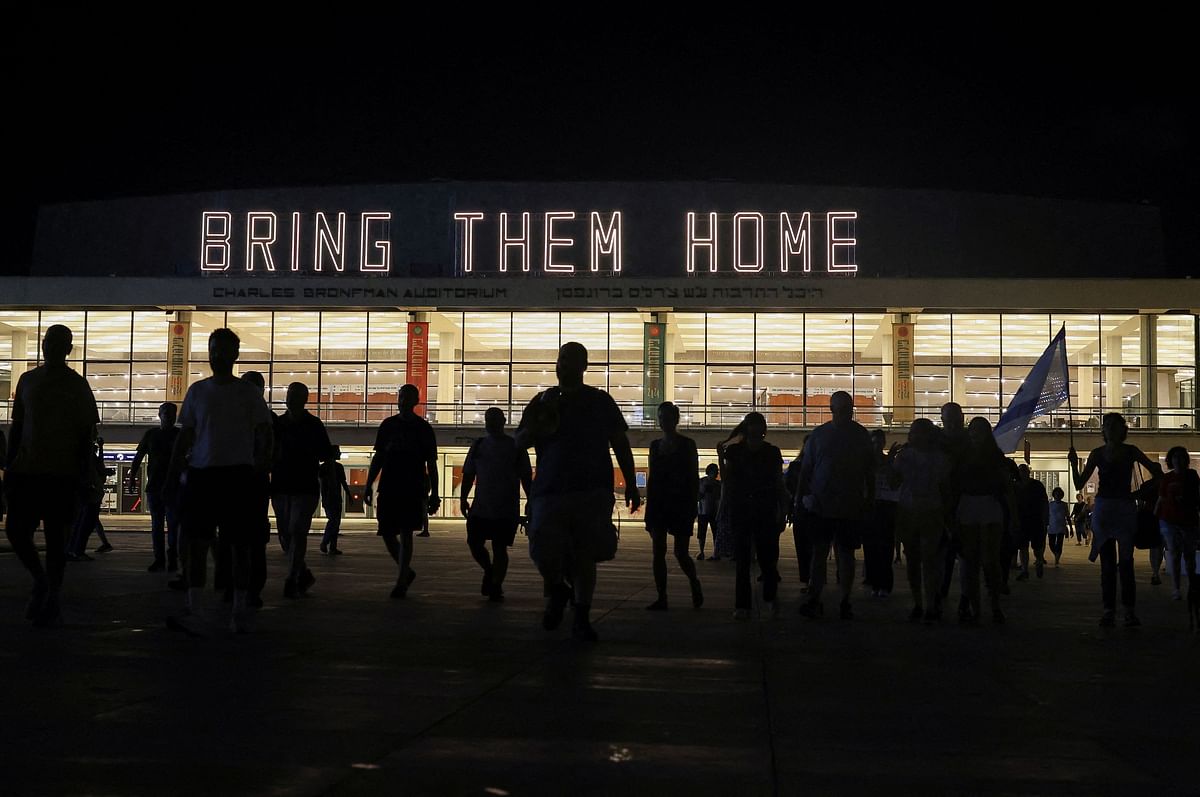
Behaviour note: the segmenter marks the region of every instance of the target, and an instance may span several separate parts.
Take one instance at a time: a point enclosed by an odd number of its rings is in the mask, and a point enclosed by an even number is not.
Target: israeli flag
[[[1015,395],[993,431],[995,440],[1003,452],[1008,453],[1015,451],[1030,421],[1034,418],[1050,413],[1069,399],[1069,379],[1064,325],[1032,369]]]

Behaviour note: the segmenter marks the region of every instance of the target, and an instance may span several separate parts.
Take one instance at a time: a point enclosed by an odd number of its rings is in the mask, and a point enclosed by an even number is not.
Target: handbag
[[[610,522],[607,527],[601,526],[596,538],[594,552],[596,561],[601,563],[615,559],[619,543],[620,532],[616,524]]]

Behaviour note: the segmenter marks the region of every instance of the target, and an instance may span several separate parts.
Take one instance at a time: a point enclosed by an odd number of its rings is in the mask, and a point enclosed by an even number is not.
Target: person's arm
[[[609,441],[615,455],[625,481],[625,502],[632,512],[637,512],[643,502],[636,483],[636,471],[633,455],[626,431],[622,429],[610,435]]]
[[[193,427],[186,426],[181,429],[172,449],[171,458],[167,473],[167,481],[165,488],[168,494],[174,494],[178,489],[181,477],[186,467],[187,454],[191,449],[195,439],[195,431]]]
[[[338,482],[337,488],[344,492],[347,503],[352,499],[352,494],[347,479],[345,469],[338,461],[334,460],[336,475]]]
[[[532,466],[527,451],[523,449],[518,448],[518,455],[519,479],[527,500],[528,501],[531,495],[532,489]]]
[[[134,457],[128,469],[126,482],[131,485],[136,483],[141,465],[147,453],[149,445],[149,439],[153,430],[148,430],[143,436],[139,444]]]
[[[867,465],[864,478],[865,484],[865,491],[867,506],[873,505],[875,498],[875,480],[876,458],[874,448],[871,443],[869,433],[866,438],[867,444],[864,450],[866,458]]]
[[[475,453],[478,442],[475,442],[469,450],[463,465],[460,498],[460,509],[461,513],[464,517],[469,515],[470,508],[469,495],[476,477],[474,461]]]
[[[1133,450],[1135,461],[1141,465],[1155,477],[1161,477],[1163,474],[1163,470],[1160,464],[1156,461],[1151,461],[1137,446],[1129,446]]]
[[[368,505],[372,505],[372,494],[374,482],[378,477],[382,467],[382,455],[380,451],[376,450],[373,455],[369,466],[368,473],[364,490],[364,502]]]
[[[687,484],[691,501],[691,506],[694,508],[698,504],[700,491],[699,488],[699,464],[698,451],[694,441],[689,441],[688,462],[688,477]]]
[[[1042,519],[1042,528],[1048,528],[1049,524],[1049,499],[1043,486],[1040,492],[1039,496]]]
[[[525,450],[535,446],[537,442],[535,429],[538,410],[535,406],[543,394],[539,393],[528,403],[523,411],[522,416],[514,436],[518,448]]]
[[[20,449],[23,434],[24,418],[25,411],[24,406],[22,384],[26,375],[22,375],[19,379],[13,402],[10,423],[8,453],[3,463],[6,471],[10,469]]]
[[[269,421],[263,421],[256,425],[254,431],[254,460],[256,469],[265,473],[270,469],[272,463],[275,445],[273,423]]]
[[[431,427],[429,427],[429,447],[426,459],[426,466],[430,487],[430,491],[427,503],[427,514],[433,515],[440,505],[438,471],[439,469],[436,444],[436,440]]]
[[[1076,490],[1082,490],[1096,469],[1094,450],[1089,454],[1082,473],[1078,470],[1078,455],[1074,447],[1071,447],[1068,452],[1068,458],[1072,473],[1073,483]]]

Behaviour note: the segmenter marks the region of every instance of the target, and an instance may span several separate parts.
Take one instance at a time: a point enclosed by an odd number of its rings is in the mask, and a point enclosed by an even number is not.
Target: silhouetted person
[[[503,584],[509,564],[508,548],[513,545],[520,518],[520,492],[523,488],[528,499],[532,492],[532,471],[527,451],[517,445],[515,439],[505,433],[506,417],[499,407],[491,407],[484,413],[487,435],[476,440],[469,449],[463,466],[460,505],[461,512],[466,518],[468,546],[472,556],[484,571],[480,592],[492,602],[499,602],[504,600]],[[486,545],[489,541],[493,544],[490,557]],[[474,501],[469,498],[473,485],[475,489]]]
[[[1055,569],[1059,567],[1069,523],[1069,508],[1063,500],[1064,492],[1061,488],[1055,487],[1051,493],[1052,497],[1048,507],[1048,529],[1047,544],[1054,557],[1054,563]]]
[[[673,555],[689,581],[693,606],[699,609],[703,603],[702,588],[688,550],[699,498],[698,453],[694,440],[678,433],[679,409],[671,402],[664,402],[657,408],[657,421],[663,432],[662,438],[651,441],[648,456],[648,472],[646,488],[645,521],[652,543],[652,569],[658,598],[646,609],[663,612],[668,609],[666,552],[668,536],[673,540]]]
[[[881,428],[870,432],[872,451],[876,461],[874,502],[863,532],[864,583],[871,590],[873,597],[887,597],[894,589],[893,554],[896,528],[898,492],[891,487],[886,470],[886,434]]]
[[[1190,466],[1190,455],[1184,446],[1174,446],[1167,451],[1166,462],[1169,470],[1160,481],[1156,513],[1167,554],[1167,569],[1173,585],[1172,600],[1181,600],[1181,570],[1187,573],[1189,616],[1194,627],[1200,616],[1200,591],[1196,584],[1197,574],[1196,554],[1200,539],[1200,478]]]
[[[1017,542],[1020,561],[1020,572],[1015,580],[1026,581],[1029,577],[1029,556],[1031,547],[1034,553],[1036,577],[1043,578],[1045,561],[1044,557],[1049,519],[1049,501],[1044,484],[1040,481],[1032,478],[1029,466],[1021,463],[1018,467],[1018,477],[1015,489],[1018,520],[1018,537]]]
[[[54,325],[48,329],[41,345],[45,364],[24,373],[18,381],[13,400],[5,478],[8,506],[6,533],[15,554],[33,577],[32,597],[25,616],[39,626],[53,625],[60,620],[60,594],[65,569],[67,536],[82,488],[93,467],[92,452],[99,418],[93,393],[85,379],[67,365],[66,359],[72,349],[72,333],[66,326]],[[45,568],[34,546],[34,533],[41,522],[46,540]]]
[[[68,545],[67,557],[69,561],[91,561],[92,557],[87,554],[86,547],[92,533],[96,532],[102,544],[94,552],[105,553],[113,549],[106,536],[100,517],[108,472],[104,464],[103,439],[98,439],[92,456],[87,480],[82,490],[71,540]]]
[[[4,483],[4,466],[7,461],[7,443],[5,435],[2,429],[0,429],[0,521],[3,520],[7,512],[7,504],[5,496]]]
[[[1072,511],[1072,520],[1076,542],[1076,547],[1085,544],[1088,540],[1089,515],[1090,513],[1088,502],[1085,500],[1082,492],[1077,492],[1076,501]]]
[[[1093,541],[1089,560],[1100,558],[1103,614],[1099,624],[1104,627],[1115,626],[1116,584],[1119,572],[1126,626],[1138,626],[1140,622],[1135,613],[1136,595],[1133,562],[1137,514],[1132,488],[1133,469],[1138,463],[1153,475],[1160,475],[1162,471],[1158,463],[1150,461],[1140,449],[1125,442],[1128,432],[1125,420],[1119,413],[1106,413],[1102,420],[1103,445],[1092,450],[1080,473],[1077,453],[1073,447],[1068,452],[1075,488],[1081,490],[1095,472],[1099,471],[1099,484],[1091,520]]]
[[[255,463],[253,479],[246,487],[253,507],[255,529],[250,535],[250,575],[247,602],[250,608],[261,608],[263,604],[262,595],[267,579],[267,549],[271,537],[270,502],[270,470],[274,459],[273,455]],[[264,377],[259,371],[245,371],[240,378],[255,388],[260,396],[265,398],[266,389]],[[272,412],[272,431],[276,428],[278,418]]]
[[[832,545],[836,552],[838,580],[841,586],[840,617],[846,620],[853,619],[850,597],[854,582],[854,554],[861,522],[867,510],[874,502],[874,477],[875,459],[868,431],[853,419],[853,398],[844,391],[837,391],[830,398],[832,420],[817,428],[808,438],[801,470],[799,493],[802,507],[812,513],[813,560],[808,602],[800,608],[801,614],[814,619],[822,613],[821,593],[825,582],[828,556]]]
[[[218,531],[228,543],[232,557],[233,603],[230,629],[237,634],[250,630],[248,593],[251,577],[251,547],[256,534],[261,534],[260,505],[253,487],[270,458],[273,447],[272,417],[256,385],[233,376],[233,368],[240,354],[240,339],[231,329],[221,328],[211,332],[208,341],[209,362],[213,375],[195,383],[187,391],[180,416],[181,431],[174,447],[167,478],[168,490],[180,483],[180,476],[186,467],[186,481],[181,504],[184,543],[189,547],[187,562],[187,595],[185,612],[168,619],[169,626],[197,635],[207,635],[212,629],[202,604],[209,549]]]
[[[378,533],[398,567],[397,583],[391,593],[392,598],[404,598],[415,574],[411,567],[414,533],[422,529],[428,516],[434,514],[439,507],[437,446],[434,431],[429,423],[413,411],[420,402],[419,390],[415,385],[405,384],[398,392],[399,413],[384,420],[378,430],[365,488],[364,500],[371,505],[373,485],[381,473],[376,510]]]
[[[332,450],[332,456],[328,461],[322,464],[320,472],[321,502],[326,518],[326,523],[320,547],[321,554],[339,555],[343,552],[336,546],[344,510],[343,494],[349,501],[350,493],[344,466],[340,463],[341,451],[340,447],[335,445]]]
[[[764,607],[771,615],[777,612],[779,537],[785,525],[786,502],[781,451],[764,440],[767,429],[765,418],[758,412],[748,413],[741,425],[742,433],[724,443],[723,496],[728,503],[734,539],[735,575],[735,619],[749,619],[752,605],[750,570],[752,555],[756,550],[760,571]]]
[[[1006,506],[1012,501],[1012,484],[1009,462],[994,440],[991,424],[984,417],[976,417],[970,422],[967,432],[967,446],[955,467],[954,478],[957,503],[954,527],[961,551],[964,601],[959,604],[959,620],[966,623],[976,622],[979,618],[981,601],[979,573],[982,568],[990,600],[994,623],[1003,623],[1005,619],[1000,602],[1002,579],[1000,559],[1003,545],[1003,528],[1007,520]]]
[[[715,540],[717,512],[719,508],[722,486],[719,476],[719,467],[714,463],[710,463],[705,470],[705,476],[700,479],[698,487],[699,492],[697,507],[697,532],[699,549],[696,559],[700,561],[705,559],[704,549],[708,532],[711,526]],[[715,554],[708,558],[715,560],[719,558]]]
[[[151,536],[154,559],[148,568],[148,572],[176,572],[178,565],[177,549],[178,539],[178,514],[176,505],[167,501],[165,495],[166,477],[170,462],[172,449],[179,433],[176,423],[178,410],[174,402],[164,402],[158,409],[159,426],[145,431],[127,474],[128,485],[137,484],[142,462],[148,458],[147,479],[143,493],[151,518]]]
[[[597,637],[589,618],[595,585],[597,559],[604,554],[612,531],[614,480],[610,446],[625,479],[625,503],[635,513],[642,504],[624,418],[609,393],[582,382],[588,364],[586,348],[575,341],[561,345],[555,367],[559,385],[538,393],[525,409],[517,433],[517,445],[537,450],[537,467],[530,504],[529,553],[542,575],[547,602],[542,625],[547,630],[558,628],[571,592],[564,581],[571,579],[575,599],[574,638],[583,641],[595,641]]]
[[[807,435],[802,440],[798,454],[789,465],[785,474],[785,486],[788,492],[793,541],[796,554],[798,574],[802,593],[806,594],[811,577],[813,554],[813,544],[811,530],[813,519],[812,513],[802,506],[799,493],[800,485],[800,474],[807,444]]]
[[[307,542],[314,514],[320,499],[319,471],[322,463],[332,459],[333,451],[324,423],[305,408],[310,392],[304,383],[294,382],[288,386],[286,397],[287,411],[275,422],[275,461],[272,471],[271,483],[275,509],[280,532],[287,540],[289,566],[284,588],[284,598],[296,598],[305,593],[315,582],[315,578],[306,565]]]
[[[734,533],[730,516],[730,504],[725,488],[726,453],[728,445],[744,440],[745,430],[744,418],[730,433],[727,438],[717,444],[718,470],[722,483],[722,490],[713,527],[713,560],[719,560],[723,558],[733,559],[735,555],[735,546]]]
[[[920,418],[911,423],[907,445],[895,448],[890,465],[895,481],[899,486],[897,518],[897,529],[905,550],[907,576],[914,604],[909,619],[935,623],[942,617],[942,595],[943,540],[946,528],[945,506],[950,489],[951,462],[939,445],[937,429],[928,418]]]
[[[955,402],[946,402],[940,409],[940,417],[942,425],[939,443],[944,454],[948,457],[951,470],[956,470],[963,460],[968,444],[964,414],[961,406]],[[952,480],[950,492],[947,498],[946,512],[949,544],[945,546],[943,554],[942,579],[940,596],[943,601],[949,596],[956,562],[960,553],[960,537],[955,533],[956,513],[958,498],[957,483]],[[960,580],[960,611],[967,607],[965,583]]]

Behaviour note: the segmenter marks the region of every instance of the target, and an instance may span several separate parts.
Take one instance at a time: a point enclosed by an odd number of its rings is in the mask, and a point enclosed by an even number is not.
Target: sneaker
[[[598,641],[598,635],[588,620],[581,620],[578,616],[572,628],[572,636],[576,641],[590,643],[594,643]]]
[[[316,579],[311,570],[306,568],[298,580],[297,584],[297,588],[301,594],[305,593],[316,583]]]
[[[94,553],[101,554],[113,551],[113,546],[108,543],[103,543],[94,550]]]
[[[430,533],[426,530],[425,529],[415,535],[417,537],[429,537]]]
[[[645,607],[647,611],[668,611],[668,602],[666,597],[660,595],[653,603]]]
[[[1182,598],[1181,593],[1179,589],[1174,589],[1171,595],[1171,599],[1174,601],[1180,601]]]
[[[781,608],[778,600],[764,601],[763,604],[765,614],[771,617],[778,617],[780,614]]]
[[[328,551],[332,555],[343,555],[344,551],[339,548],[333,547]]]
[[[327,542],[321,542],[319,548],[321,554],[329,554],[328,546]]]
[[[407,588],[407,584],[398,581],[390,593],[390,597],[394,599],[402,599],[406,598]]]
[[[924,610],[920,604],[916,604],[910,612],[909,619],[914,622],[919,621],[924,617]],[[961,608],[960,610],[960,616],[961,614]]]
[[[165,562],[160,559],[156,559],[147,567],[147,572],[161,572],[165,570]]]
[[[500,585],[493,585],[488,596],[488,601],[495,603],[503,602],[505,598],[503,590]]]
[[[733,619],[737,621],[746,621],[750,619],[751,613],[749,609],[740,608],[733,611]]]
[[[1124,623],[1123,623],[1125,627],[1137,627],[1141,626],[1141,621],[1132,610],[1125,612]]]
[[[170,630],[181,632],[193,638],[206,638],[212,634],[212,628],[205,622],[201,616],[192,613],[186,609],[178,614],[167,617],[166,624]]]
[[[840,620],[854,620],[854,614],[850,602],[847,600],[843,600],[839,606]]]
[[[704,598],[701,585],[698,579],[697,579],[690,584],[692,596],[692,601],[694,609],[700,609],[704,603]]]
[[[720,561],[721,559],[722,558],[718,555],[715,555],[715,554],[708,557],[708,561]]]
[[[941,620],[941,614],[940,610],[935,609],[931,609],[924,612],[923,623],[927,625],[931,625],[937,623]]]
[[[1153,574],[1150,581],[1151,585],[1157,586],[1162,584],[1161,580],[1157,574]]]
[[[812,619],[817,619],[823,615],[823,604],[819,601],[810,600],[799,607],[798,613],[803,616]]]
[[[969,624],[974,622],[978,619],[969,604],[964,605],[960,605],[957,615],[958,617],[958,621],[962,624]]]
[[[1110,610],[1104,612],[1099,622],[1099,626],[1105,628],[1110,628],[1115,626],[1115,612]]]

